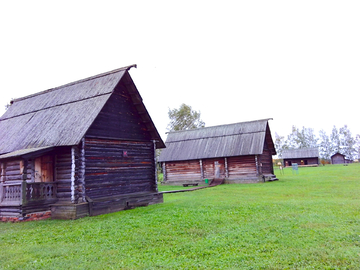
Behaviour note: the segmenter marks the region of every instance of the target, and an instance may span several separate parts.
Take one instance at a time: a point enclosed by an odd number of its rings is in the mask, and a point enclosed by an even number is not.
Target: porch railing
[[[0,183],[0,205],[25,205],[30,202],[56,198],[57,189],[57,185],[52,182],[46,183],[40,182],[42,183],[28,183],[25,181],[20,182],[12,183]]]

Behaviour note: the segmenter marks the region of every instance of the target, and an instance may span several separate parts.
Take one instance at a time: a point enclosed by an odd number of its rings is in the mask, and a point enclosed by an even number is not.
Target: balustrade
[[[48,183],[28,183],[25,181],[22,182],[10,183],[0,183],[0,205],[13,204],[25,205],[27,202],[44,200],[56,198],[57,186],[54,182]]]
[[[21,183],[4,183],[0,184],[0,203],[3,202],[20,202],[22,197],[21,190]]]

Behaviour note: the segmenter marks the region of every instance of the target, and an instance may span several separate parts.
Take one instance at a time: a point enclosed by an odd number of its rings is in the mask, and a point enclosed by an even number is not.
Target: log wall
[[[345,162],[345,157],[342,155],[338,153],[334,155],[331,158],[331,163],[334,164],[344,164]]]
[[[129,139],[136,141],[150,141],[151,137],[136,108],[131,97],[127,92],[126,88],[121,82],[117,87],[104,107],[91,126],[87,133],[87,137],[108,138]]]
[[[266,143],[265,142],[263,154],[259,155],[259,161],[261,164],[261,170],[262,174],[272,174],[274,173],[273,166],[271,151],[269,149]]]
[[[155,177],[154,150],[152,142],[140,142],[85,138],[85,160],[86,164],[85,173],[85,182],[86,195],[93,199],[102,197],[126,194],[140,192],[152,192],[156,191]]]
[[[23,177],[22,173],[24,170],[24,165],[23,161],[19,159],[20,160],[15,160],[2,162],[1,166],[3,169],[1,170],[2,172],[0,177],[1,181],[5,182],[14,181],[22,181]],[[27,166],[25,171],[27,172],[26,176],[26,180],[31,180],[31,166],[32,166],[31,162],[28,162]]]
[[[71,202],[72,192],[72,183],[71,179],[72,167],[72,156],[71,147],[67,147],[61,149],[56,152],[55,161],[55,180],[57,184],[57,197],[60,201],[64,201]],[[75,203],[82,202],[82,196],[83,192],[82,187],[80,183],[79,177],[80,163],[80,151],[79,147],[74,147],[75,161],[75,165],[73,194]]]
[[[225,159],[223,158],[218,158],[216,159],[207,159],[203,160],[204,174],[204,178],[207,179],[213,179],[217,177],[216,174],[216,173],[218,169],[219,178],[225,178]]]
[[[256,181],[257,181],[258,176],[256,160],[256,157],[252,155],[248,156],[244,156],[230,157],[228,159],[228,164],[229,176],[228,180],[232,182],[236,182],[238,180],[251,181],[249,182]]]
[[[226,183],[244,183],[257,182],[262,178],[259,178],[257,167],[256,157],[252,155],[253,156],[248,156],[228,157],[226,162],[224,158],[208,159],[198,160],[166,162],[163,164],[165,178],[164,184],[175,185],[179,185],[189,183],[204,183],[205,178],[210,180],[216,178],[216,170],[219,170],[219,178],[226,178]],[[202,163],[202,169],[200,168]]]
[[[181,183],[193,182],[196,183],[200,181],[202,181],[201,174],[200,160],[190,160],[190,161],[168,162],[165,163],[166,177],[166,183],[175,185]]]

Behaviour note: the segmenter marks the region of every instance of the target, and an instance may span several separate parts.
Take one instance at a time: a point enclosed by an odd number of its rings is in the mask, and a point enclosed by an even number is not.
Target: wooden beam
[[[0,179],[0,203],[1,203],[3,199],[3,195],[4,191],[3,184],[5,181],[5,163],[3,162],[1,164],[0,162],[1,166],[0,169],[1,167],[0,174],[1,172]]]
[[[86,200],[85,187],[85,171],[86,167],[85,156],[85,138],[82,138],[81,143],[80,163],[80,170],[79,175],[81,187],[82,202],[85,202]]]
[[[27,183],[25,179],[23,179],[23,181],[21,183],[21,205],[24,205],[22,206],[26,205],[27,201],[26,200],[26,189]]]
[[[163,171],[163,181],[166,182],[167,180],[166,166],[166,162],[164,162],[162,163]]]
[[[75,162],[75,146],[72,146],[71,151],[71,202],[74,203],[75,203],[75,171],[76,167]]]
[[[156,150],[156,140],[153,140],[153,144],[154,158],[155,174],[155,180],[156,192],[158,192],[158,188],[157,184],[158,180],[157,169],[157,165]]]
[[[5,182],[6,174],[5,175],[6,169],[5,170],[6,166],[6,165],[3,161],[1,164],[1,169],[0,173],[1,171],[0,179],[0,183],[1,183]]]
[[[229,174],[228,163],[227,157],[225,157],[225,177],[228,178],[229,178]]]

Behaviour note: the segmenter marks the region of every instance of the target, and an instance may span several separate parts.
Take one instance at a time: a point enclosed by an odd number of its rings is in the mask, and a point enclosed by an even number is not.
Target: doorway
[[[53,182],[54,178],[54,157],[50,155],[47,155],[36,158],[34,162],[35,174],[35,182]]]
[[[214,174],[215,178],[225,178],[225,167],[224,163],[223,163],[219,161],[215,161],[214,164]]]

